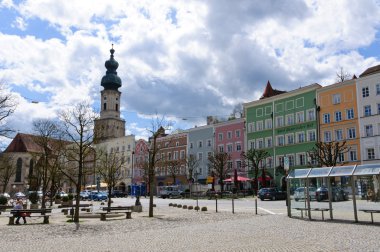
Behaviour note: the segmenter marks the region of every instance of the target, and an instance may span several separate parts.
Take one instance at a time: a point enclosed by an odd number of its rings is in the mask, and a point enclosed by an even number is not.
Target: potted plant
[[[1,195],[0,196],[0,205],[5,205],[3,206],[7,205],[8,200],[5,196]]]
[[[73,205],[73,201],[74,195],[70,193],[69,195],[68,193],[68,203],[69,205]]]
[[[62,204],[61,202],[62,206],[68,206],[69,204],[69,197],[67,196],[63,196],[62,199]]]
[[[37,193],[38,192],[33,192],[29,194],[29,201],[31,202],[30,209],[38,209],[38,205],[39,197]]]
[[[57,194],[55,197],[55,204],[61,204],[62,199],[60,194]]]

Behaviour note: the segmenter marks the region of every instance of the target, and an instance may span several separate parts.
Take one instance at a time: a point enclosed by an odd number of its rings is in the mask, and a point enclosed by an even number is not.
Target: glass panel
[[[307,169],[299,169],[291,170],[288,176],[289,179],[296,178],[306,178],[309,173],[311,169],[309,168]]]
[[[319,177],[327,177],[329,175],[331,168],[332,167],[324,167],[322,168],[312,168],[312,169],[309,175],[308,174],[308,178]]]
[[[380,164],[366,164],[362,165],[358,165],[356,169],[355,170],[354,175],[376,175],[380,174]]]
[[[352,175],[353,169],[354,171],[355,166],[342,166],[340,167],[333,167],[331,172],[329,176],[329,177],[338,176],[348,176]]]

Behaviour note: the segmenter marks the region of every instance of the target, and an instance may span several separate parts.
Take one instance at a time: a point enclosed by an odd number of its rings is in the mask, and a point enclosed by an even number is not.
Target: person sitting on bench
[[[20,212],[14,214],[14,217],[17,217],[16,222],[15,222],[17,225],[20,224],[19,221],[22,216],[24,223],[24,224],[28,223],[26,221],[25,214]],[[22,210],[23,208],[23,203],[21,199],[17,199],[16,204],[13,209],[16,210]]]

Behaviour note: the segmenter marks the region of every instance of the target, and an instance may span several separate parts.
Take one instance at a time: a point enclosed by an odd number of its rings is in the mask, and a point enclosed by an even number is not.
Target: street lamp
[[[131,184],[133,187],[134,172],[134,156],[135,152],[133,150],[132,153],[132,167],[131,180]]]
[[[196,172],[194,173],[196,185],[197,196],[196,198],[197,210],[197,212],[199,208],[198,201],[199,196],[198,185],[198,175],[200,174],[196,169]]]

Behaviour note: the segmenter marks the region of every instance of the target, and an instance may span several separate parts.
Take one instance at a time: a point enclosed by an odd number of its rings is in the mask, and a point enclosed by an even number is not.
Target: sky
[[[56,119],[59,111],[84,100],[90,103],[96,112],[100,110],[100,81],[106,70],[103,63],[110,57],[111,44],[114,44],[115,58],[119,63],[118,74],[122,80],[121,113],[126,122],[126,134],[135,134],[137,139],[148,137],[153,117],[159,116],[172,123],[172,129],[186,129],[206,124],[206,116],[211,115],[226,119],[238,104],[259,99],[269,79],[273,88],[288,91],[314,83],[324,86],[335,83],[341,67],[346,74],[359,76],[366,68],[379,64],[380,0],[344,0],[328,1],[306,0],[212,0],[160,1],[146,0],[115,0],[111,1],[95,0],[68,1],[64,0],[0,0],[0,81],[5,84],[17,99],[18,105],[16,111],[6,122],[18,132],[32,133],[32,121],[43,118]],[[9,140],[1,139],[5,145]]]

